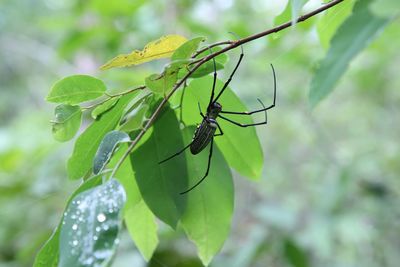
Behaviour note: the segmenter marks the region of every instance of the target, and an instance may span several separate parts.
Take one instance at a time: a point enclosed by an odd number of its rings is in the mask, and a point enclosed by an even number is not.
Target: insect
[[[244,55],[242,45],[241,48],[241,53],[238,61],[234,69],[220,91],[215,98],[215,88],[217,76],[215,59],[213,57],[214,70],[212,91],[205,116],[202,111],[199,102],[198,105],[202,121],[198,126],[190,143],[179,151],[165,159],[159,162],[161,164],[179,155],[187,149],[190,148],[190,152],[194,155],[199,153],[206,148],[209,143],[210,145],[207,168],[203,177],[195,184],[188,189],[179,194],[185,194],[197,187],[208,175],[210,168],[213,150],[214,137],[223,135],[224,134],[220,126],[217,121],[217,117],[240,127],[246,127],[267,124],[267,110],[271,109],[275,107],[276,95],[276,77],[273,65],[271,64],[274,82],[274,89],[273,102],[270,106],[266,107],[260,99],[256,99],[262,104],[262,108],[251,112],[245,111],[240,112],[232,111],[226,111],[222,109],[222,105],[218,102],[217,102],[231,81],[241,62]],[[246,124],[242,124],[220,114],[245,115],[250,115],[260,112],[265,112],[265,120],[261,122]],[[217,128],[219,132],[217,134]]]

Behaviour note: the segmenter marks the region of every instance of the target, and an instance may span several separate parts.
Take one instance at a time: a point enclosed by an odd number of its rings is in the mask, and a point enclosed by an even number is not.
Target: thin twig
[[[106,92],[105,95],[108,97],[101,101],[85,107],[80,108],[83,110],[85,110],[90,109],[97,106],[102,104],[113,98],[124,95],[131,93],[135,91],[144,89],[147,87],[143,85],[123,92],[111,95]]]
[[[293,25],[293,21],[289,21],[276,27],[235,41],[218,42],[209,46],[210,47],[222,44],[226,44],[226,42],[230,42],[230,45],[216,52],[204,57],[176,84],[167,96],[163,99],[146,124],[136,137],[131,143],[126,152],[122,156],[114,167],[110,177],[113,177],[123,162],[132,151],[136,145],[150,127],[154,122],[164,106],[175,92],[190,76],[195,71],[203,64],[215,57],[219,55],[235,48],[241,45],[271,34],[276,33],[285,29]],[[311,12],[299,17],[295,22],[297,23],[302,22],[332,7],[346,0],[334,0]]]

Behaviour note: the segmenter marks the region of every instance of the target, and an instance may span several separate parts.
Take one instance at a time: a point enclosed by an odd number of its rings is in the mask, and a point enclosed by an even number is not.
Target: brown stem
[[[141,138],[154,122],[163,107],[168,101],[178,88],[189,78],[191,74],[195,71],[203,64],[213,58],[219,55],[237,47],[241,45],[271,34],[281,31],[293,25],[293,21],[289,21],[276,27],[235,41],[218,42],[218,43],[210,45],[210,47],[222,44],[231,43],[221,50],[204,57],[177,83],[175,85],[168,95],[162,100],[157,108],[149,119],[146,124],[140,132],[136,137],[131,143],[127,150],[119,160],[113,169],[110,177],[113,177],[118,169],[126,158],[132,151]],[[332,7],[346,0],[334,0],[317,9],[304,15],[299,17],[295,22],[297,23],[302,22]]]

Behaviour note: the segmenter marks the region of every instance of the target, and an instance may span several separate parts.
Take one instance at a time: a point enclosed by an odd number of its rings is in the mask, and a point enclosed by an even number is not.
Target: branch
[[[160,114],[161,110],[171,97],[182,84],[189,78],[191,74],[195,71],[202,65],[213,58],[219,55],[235,48],[241,45],[283,30],[297,23],[302,22],[334,6],[346,0],[334,0],[317,9],[304,15],[299,17],[294,23],[290,21],[268,30],[234,41],[224,41],[209,45],[209,46],[198,51],[196,54],[198,54],[206,50],[210,47],[222,44],[230,44],[219,51],[216,52],[202,58],[179,82],[175,84],[175,85],[168,95],[162,100],[157,108],[149,119],[146,124],[136,137],[131,143],[127,150],[119,160],[113,169],[110,177],[113,177],[123,162],[132,151],[139,141],[154,122],[158,116]]]

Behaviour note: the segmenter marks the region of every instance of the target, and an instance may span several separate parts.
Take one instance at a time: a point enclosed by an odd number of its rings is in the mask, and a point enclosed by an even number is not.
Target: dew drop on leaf
[[[97,219],[99,222],[103,222],[107,219],[106,218],[105,214],[101,213],[97,215]]]

